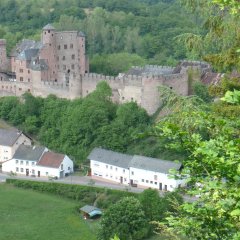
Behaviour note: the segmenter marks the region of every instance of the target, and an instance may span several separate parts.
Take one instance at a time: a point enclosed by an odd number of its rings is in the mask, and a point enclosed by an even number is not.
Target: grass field
[[[96,231],[97,223],[83,220],[77,212],[77,202],[72,201],[49,195],[28,190],[24,190],[0,183],[0,239],[29,240],[67,240],[96,240]]]

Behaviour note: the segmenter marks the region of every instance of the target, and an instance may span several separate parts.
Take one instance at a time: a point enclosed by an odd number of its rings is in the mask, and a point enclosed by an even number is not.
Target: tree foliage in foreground
[[[179,97],[179,102],[175,101],[178,107],[167,117],[159,122],[156,127],[156,134],[161,138],[167,138],[169,142],[168,148],[183,149],[188,152],[188,156],[183,162],[185,169],[184,173],[190,175],[188,180],[190,188],[187,193],[193,196],[201,196],[198,200],[192,203],[185,203],[179,207],[179,211],[177,215],[170,215],[167,219],[167,225],[159,224],[159,229],[171,232],[173,240],[173,233],[177,233],[185,236],[189,239],[224,240],[236,240],[240,238],[240,187],[239,183],[240,169],[240,120],[239,115],[235,117],[222,116],[215,113],[210,106],[203,104],[196,106],[192,105],[192,99]],[[184,101],[189,104],[179,104]]]
[[[115,204],[109,207],[104,213],[102,217],[100,225],[101,227],[98,236],[98,240],[108,240],[116,235],[122,240],[134,240],[141,239],[147,235],[148,231],[148,225],[145,217],[144,212],[140,203],[136,198],[130,197],[126,197]]]

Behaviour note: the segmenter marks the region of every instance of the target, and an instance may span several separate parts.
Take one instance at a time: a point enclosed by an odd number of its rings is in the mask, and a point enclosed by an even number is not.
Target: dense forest
[[[175,0],[170,1],[158,0],[154,1],[134,0],[124,1],[114,0],[102,1],[98,0],[88,1],[66,0],[43,0],[37,1],[31,0],[27,1],[15,0],[2,0],[0,7],[0,38],[6,38],[8,43],[7,47],[9,52],[15,46],[16,42],[27,38],[39,40],[42,27],[51,22],[58,30],[81,30],[86,34],[87,44],[87,52],[90,57],[91,69],[92,72],[102,72],[108,74],[116,74],[116,71],[109,72],[108,67],[112,60],[123,59],[128,59],[132,56],[136,61],[132,63],[142,65],[146,63],[163,65],[161,64],[173,65],[180,59],[188,58],[193,59],[199,57],[192,52],[187,50],[184,45],[176,36],[187,33],[199,34],[200,30],[199,25],[201,21],[196,15],[192,15],[188,12]],[[126,58],[122,53],[127,53],[131,55]]]

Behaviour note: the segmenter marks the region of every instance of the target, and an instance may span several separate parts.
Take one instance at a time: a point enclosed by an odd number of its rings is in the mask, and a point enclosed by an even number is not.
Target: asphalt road
[[[65,179],[51,180],[52,181],[61,183],[70,184],[77,184],[81,185],[99,187],[124,191],[127,191],[136,193],[140,193],[145,190],[143,188],[139,188],[123,185],[119,183],[114,183],[106,181],[102,181],[96,178],[94,178],[86,176],[78,176],[73,175],[69,176],[64,178]],[[28,180],[33,181],[47,182],[51,181],[47,178],[45,177],[39,177],[41,178],[35,177],[19,176],[11,176],[6,174],[0,173],[0,182],[4,182],[8,178],[12,178]],[[186,202],[192,202],[197,200],[197,198],[183,195],[183,197]],[[160,196],[164,195],[164,192],[159,192]]]

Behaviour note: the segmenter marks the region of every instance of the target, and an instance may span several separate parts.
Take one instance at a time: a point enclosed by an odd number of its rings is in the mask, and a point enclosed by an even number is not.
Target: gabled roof
[[[57,153],[51,152],[45,152],[41,158],[38,162],[37,165],[40,166],[55,168],[59,168],[65,156],[65,155]]]
[[[162,66],[148,65],[143,66],[145,67],[133,66],[127,73],[127,75],[135,75],[139,76],[148,75],[148,74],[156,76],[160,75],[171,74],[173,73],[174,68],[167,66]]]
[[[85,37],[85,34],[81,31],[79,31],[78,34],[78,36],[83,37]]]
[[[13,157],[14,159],[25,160],[34,161],[38,161],[40,159],[46,148],[42,146],[31,146],[23,145],[23,144],[19,146],[19,147],[16,151]]]
[[[43,30],[55,30],[55,29],[51,24],[47,24],[47,25],[43,27]]]
[[[17,59],[18,58],[20,60],[25,60],[30,61],[32,58],[37,56],[39,51],[39,49],[27,49],[23,51],[18,55]]]
[[[12,146],[17,140],[22,133],[21,131],[16,130],[12,130],[0,129],[0,145],[5,146]]]
[[[164,160],[148,157],[136,155],[134,155],[129,165],[129,167],[131,167],[145,170],[149,170],[151,171],[164,173],[168,174],[170,169],[173,169],[180,170],[182,164],[173,162],[171,161]]]
[[[89,153],[88,159],[97,161],[102,162],[107,164],[116,166],[124,168],[128,168],[128,166],[133,156],[116,152],[113,151],[100,148],[94,148],[90,154]]]
[[[26,50],[31,49],[41,49],[43,46],[44,45],[40,42],[32,40],[24,39],[22,41],[18,43],[14,49],[12,50],[11,55],[12,56],[19,57],[20,54]]]

